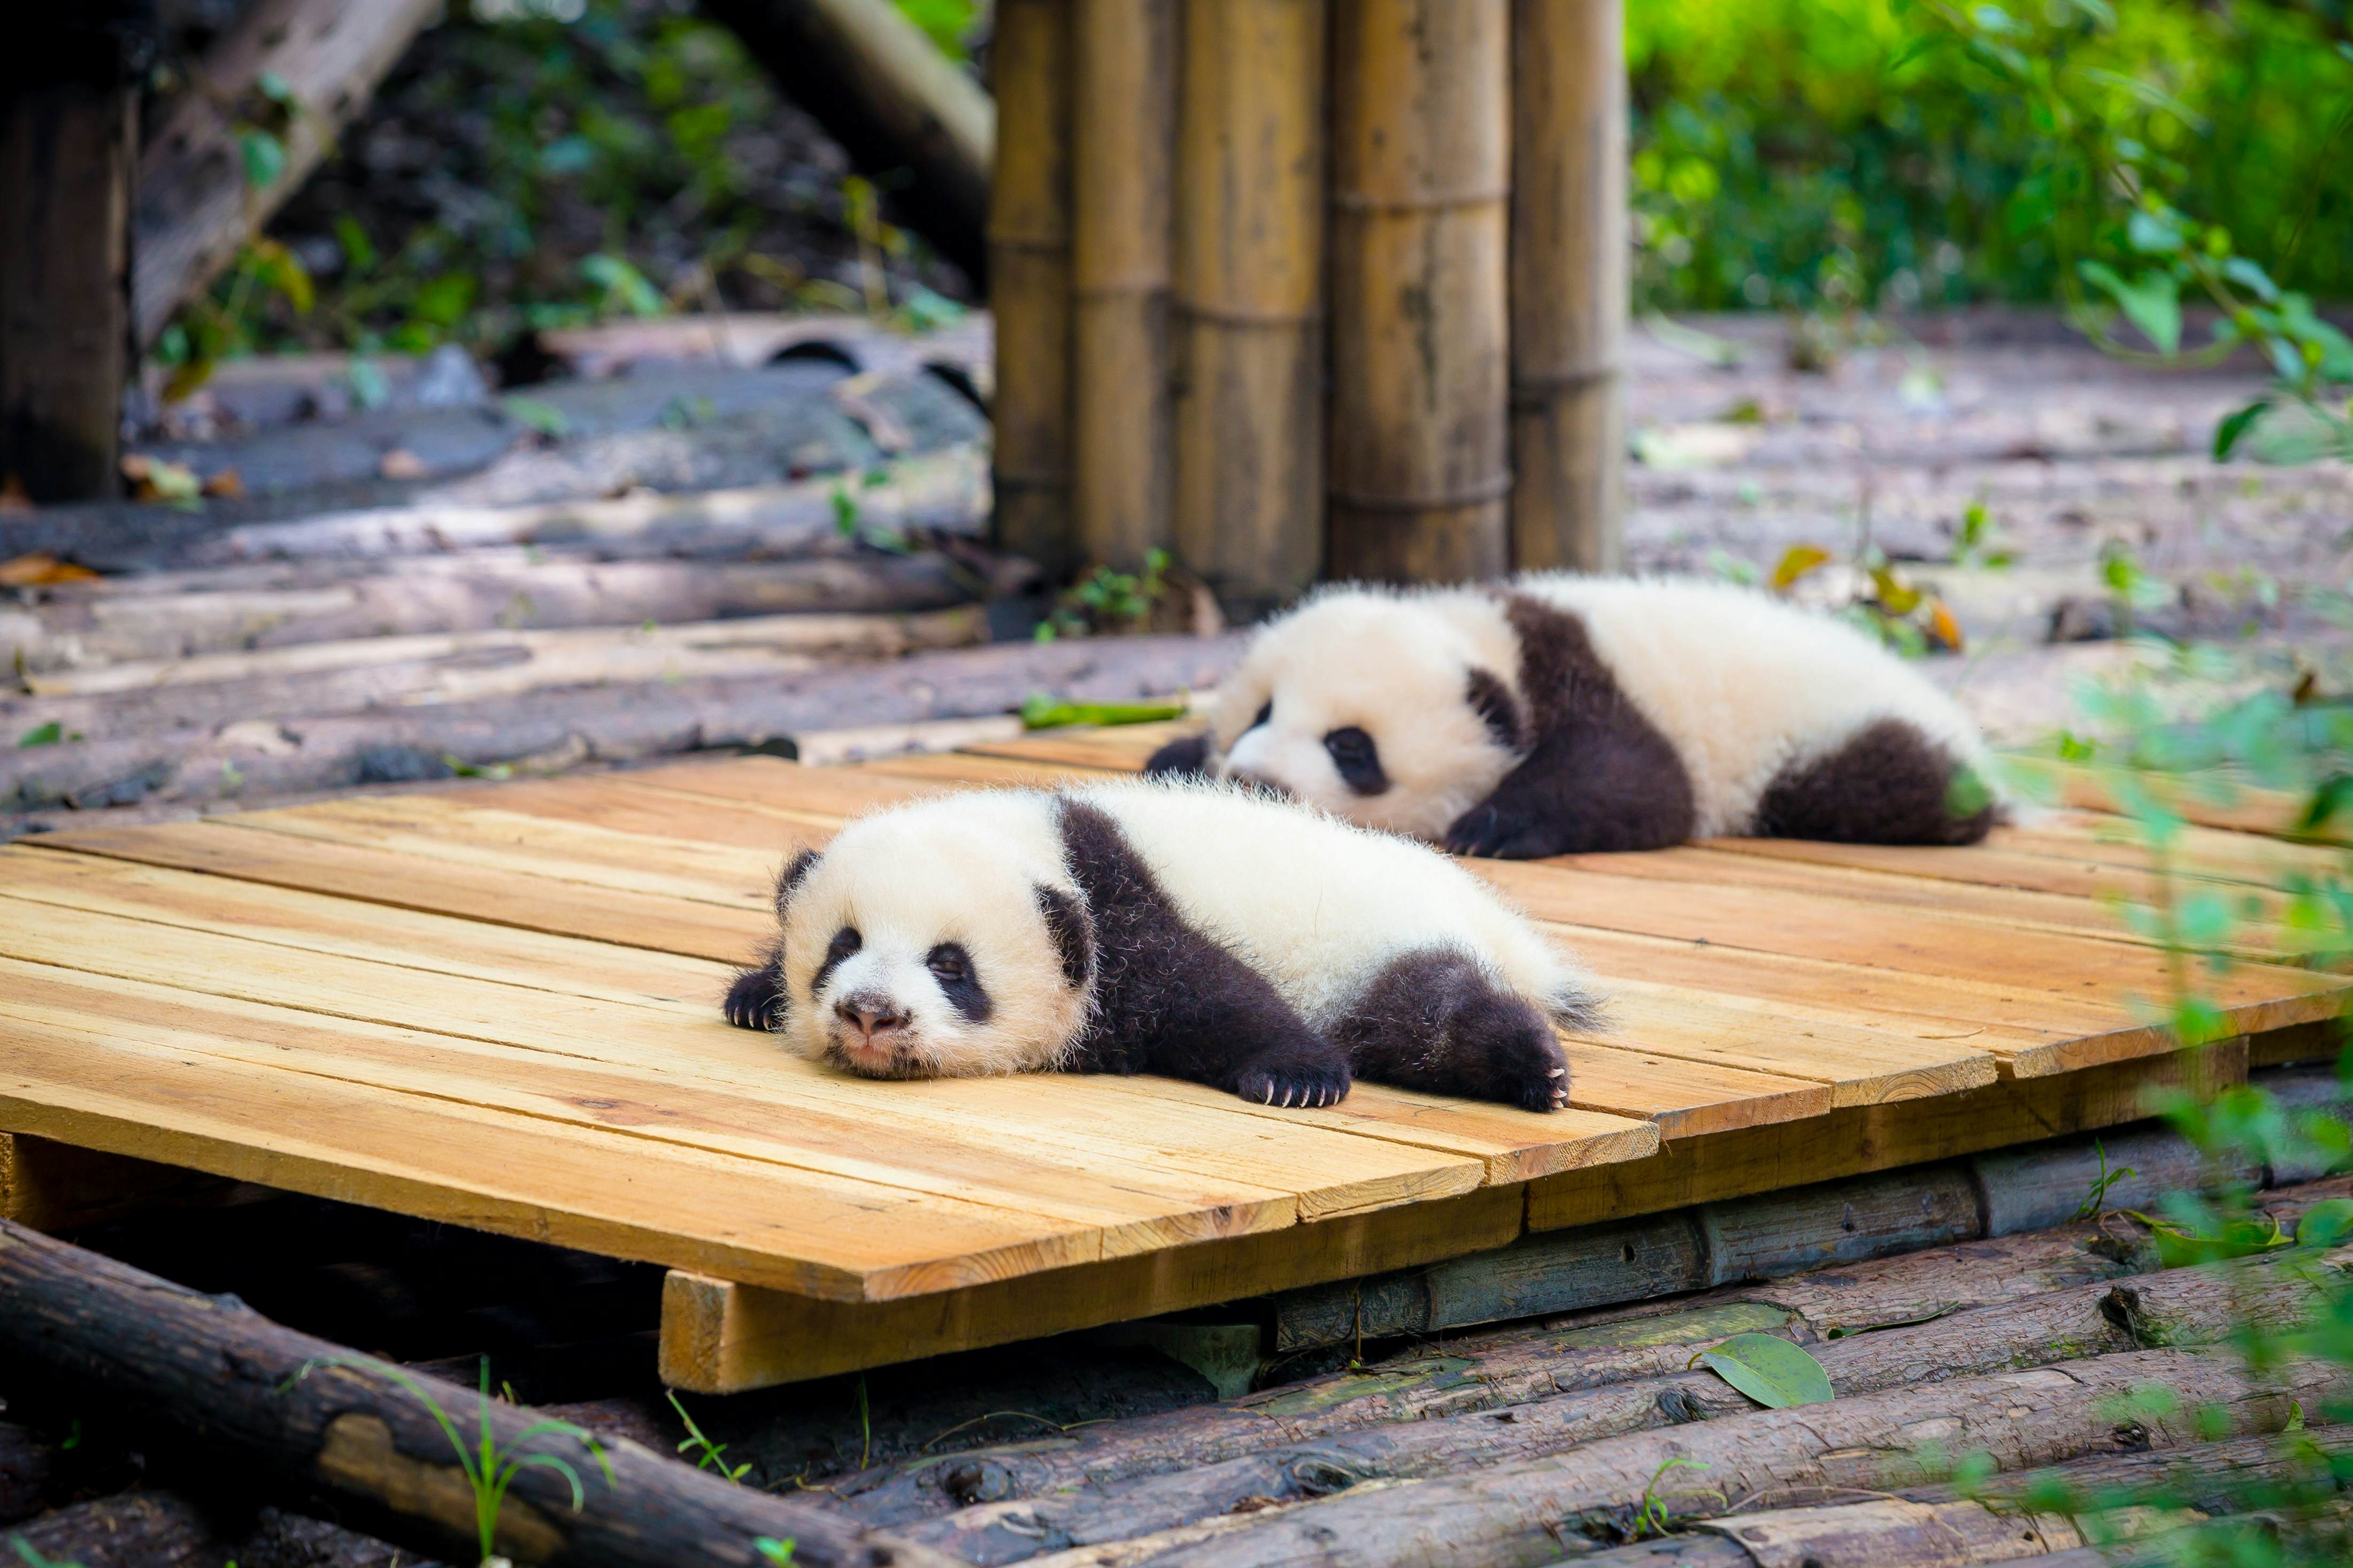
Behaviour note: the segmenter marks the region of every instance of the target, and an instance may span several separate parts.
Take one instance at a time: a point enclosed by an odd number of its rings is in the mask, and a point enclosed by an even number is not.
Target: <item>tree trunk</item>
[[[139,344],[153,344],[179,307],[202,291],[311,174],[417,34],[443,13],[445,0],[253,0],[237,24],[208,53],[140,158],[132,306]],[[251,183],[244,137],[271,136],[284,154],[276,174],[264,184]],[[263,82],[287,89],[275,99],[264,91]]]
[[[997,116],[989,96],[886,0],[702,0],[703,11],[733,31],[795,102],[808,110],[846,150],[857,169],[881,181],[904,170],[913,182],[892,198],[909,224],[981,287],[989,282],[985,241]]]
[[[415,1390],[342,1347],[278,1327],[229,1298],[210,1298],[11,1225],[0,1224],[0,1348],[11,1361],[81,1394],[130,1406],[220,1458],[293,1489],[314,1489],[339,1500],[396,1542],[471,1562],[474,1550],[473,1500],[447,1437],[416,1389],[469,1430],[486,1420],[501,1449],[556,1458],[579,1469],[586,1500],[576,1511],[561,1476],[543,1468],[520,1471],[500,1517],[499,1548],[522,1562],[669,1567],[685,1562],[752,1566],[767,1561],[754,1544],[761,1537],[795,1542],[794,1561],[809,1568],[915,1568],[941,1562],[926,1551],[881,1538],[814,1505],[751,1492],[620,1440],[605,1446],[603,1465],[576,1440],[560,1434],[524,1436],[535,1413],[493,1401],[478,1412],[476,1393],[436,1379],[411,1378]]]
[[[1778,1410],[1760,1411],[1692,1426],[1606,1438],[1556,1456],[1493,1467],[1473,1476],[1370,1488],[1256,1516],[1259,1520],[1154,1552],[1147,1540],[1121,1549],[1121,1558],[1176,1568],[1436,1568],[1472,1560],[1498,1568],[1537,1568],[1560,1557],[1565,1541],[1625,1539],[1646,1498],[1674,1518],[1704,1518],[1755,1494],[1803,1486],[1881,1491],[1939,1478],[1963,1455],[1983,1451],[2003,1473],[2092,1454],[2183,1444],[2195,1436],[2279,1431],[2295,1403],[2309,1412],[2348,1387],[2345,1369],[2306,1363],[2283,1367],[2272,1382],[2256,1384],[2235,1356],[2150,1350]],[[2117,1402],[2155,1388],[2172,1394],[2178,1414],[2117,1419]]]
[[[1315,1499],[1370,1481],[1451,1476],[1490,1466],[1535,1459],[1641,1429],[1746,1415],[1755,1405],[1711,1371],[1641,1379],[1479,1413],[1386,1425],[1136,1480],[978,1507],[942,1519],[901,1525],[902,1533],[971,1563],[1001,1565],[1060,1549],[1131,1539],[1233,1512],[1247,1504]],[[2118,1285],[2098,1284],[1823,1344],[1815,1352],[1840,1397],[1918,1391],[1929,1384],[2150,1346],[2211,1344],[2241,1322],[2277,1326],[2294,1321],[2312,1298],[2312,1284],[2300,1273],[2258,1265],[2213,1270],[2183,1270]]]
[[[132,86],[92,78],[15,89],[0,80],[0,488],[14,483],[34,501],[53,502],[100,499],[117,494],[122,395],[131,363],[129,216],[137,139],[137,95]],[[43,46],[28,38],[18,47],[38,49]]]
[[[1514,568],[1622,571],[1627,430],[1624,377],[1629,258],[1627,226],[1627,114],[1622,0],[1514,0],[1511,267],[1513,452],[1512,544]]]
[[[1399,582],[1454,582],[1500,577],[1508,566],[1507,211],[1510,191],[1511,7],[1508,0],[1356,0],[1334,12],[1332,283],[1331,560],[1334,575]]]

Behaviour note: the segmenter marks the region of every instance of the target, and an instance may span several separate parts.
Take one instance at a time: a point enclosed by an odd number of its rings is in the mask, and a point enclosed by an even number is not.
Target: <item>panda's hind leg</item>
[[[1567,1103],[1567,1068],[1551,1025],[1540,1009],[1506,988],[1466,953],[1453,949],[1427,949],[1399,956],[1385,964],[1328,1031],[1335,1042],[1348,1049],[1357,1076],[1393,1086],[1500,1101],[1536,1110],[1550,1110]]]
[[[1768,786],[1757,809],[1754,835],[1833,842],[1935,846],[1962,846],[1982,841],[1999,816],[1987,784],[1912,723],[1885,718],[1862,728],[1833,751],[1786,770]]]

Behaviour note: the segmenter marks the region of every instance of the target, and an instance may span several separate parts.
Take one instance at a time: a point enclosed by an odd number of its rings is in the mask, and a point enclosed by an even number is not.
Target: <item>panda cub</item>
[[[1499,586],[1406,591],[1348,585],[1320,593],[1262,630],[1223,689],[1208,731],[1166,746],[1147,765],[1148,773],[1203,773],[1264,785],[1359,824],[1433,841],[1456,853],[1512,858],[1666,847],[1694,837],[1733,835],[1918,845],[1978,842],[2000,816],[1987,751],[1976,727],[1949,698],[1859,628],[1742,587],[1703,582],[1530,574]]]
[[[781,1032],[797,1054],[872,1078],[945,1077],[1039,1070],[1155,1072],[1196,1080],[1268,1105],[1322,1106],[1339,1100],[1355,1078],[1548,1110],[1567,1102],[1567,1078],[1553,1026],[1594,1027],[1599,1008],[1586,976],[1477,879],[1429,849],[1228,785],[1135,780],[1060,793],[987,790],[923,801],[852,820],[823,851],[804,850],[781,872],[775,895],[782,938],[763,963],[739,975],[724,1004],[730,1023]]]

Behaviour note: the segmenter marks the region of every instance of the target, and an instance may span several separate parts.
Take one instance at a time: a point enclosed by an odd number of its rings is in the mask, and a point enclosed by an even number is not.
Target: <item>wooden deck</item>
[[[22,1136],[0,1179],[25,1187],[48,1141],[668,1265],[663,1372],[686,1387],[733,1389],[1188,1307],[1487,1249],[1522,1233],[1785,1186],[2129,1120],[2179,1066],[2129,1002],[2165,990],[2163,962],[2103,900],[2135,888],[2135,853],[2078,811],[1968,850],[1911,850],[1744,840],[1645,855],[1472,864],[1583,955],[1616,996],[1614,1032],[1569,1041],[1574,1109],[1549,1117],[1362,1085],[1337,1109],[1283,1111],[1170,1080],[1067,1077],[876,1084],[822,1070],[720,1020],[717,997],[770,926],[765,887],[781,856],[860,810],[932,790],[1133,767],[1164,732],[1152,729],[1037,737],[947,756],[823,770],[759,757],[586,778],[344,800],[182,824],[56,834],[0,850],[0,1131]],[[2298,1028],[2337,1016],[2348,979],[2271,962],[2282,950],[2261,926],[2219,990],[2245,1041],[2215,1051],[2216,1072],[2293,1053]],[[2192,828],[2183,850],[2195,871],[2258,896],[2325,851],[2223,829]]]

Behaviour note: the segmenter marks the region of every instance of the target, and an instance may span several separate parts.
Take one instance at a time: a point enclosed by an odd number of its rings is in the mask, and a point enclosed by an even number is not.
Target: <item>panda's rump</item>
[[[1984,839],[1998,814],[1984,780],[1946,747],[1905,720],[1883,719],[1863,726],[1833,750],[1788,766],[1767,786],[1759,800],[1752,831],[1758,836],[1855,843],[1949,846],[1973,844]]]

